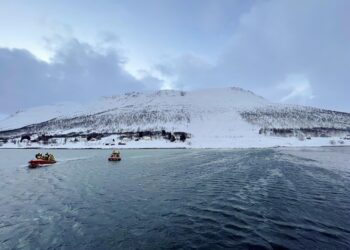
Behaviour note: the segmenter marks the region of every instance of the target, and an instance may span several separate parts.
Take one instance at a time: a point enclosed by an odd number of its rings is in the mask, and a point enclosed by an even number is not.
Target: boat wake
[[[57,159],[58,164],[60,161],[61,163],[64,162],[68,162],[77,161],[89,159],[93,158],[93,156],[88,156],[84,157],[79,157],[69,158]]]

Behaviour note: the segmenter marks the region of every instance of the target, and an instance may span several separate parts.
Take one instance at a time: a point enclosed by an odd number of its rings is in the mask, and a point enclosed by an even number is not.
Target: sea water
[[[350,249],[350,148],[323,148],[301,149],[194,150],[121,150],[121,162],[107,162],[111,150],[49,150],[56,156],[58,163],[51,166],[30,170],[26,164],[39,150],[0,150],[0,249],[176,249],[181,248],[226,249],[270,249],[274,248],[299,249]]]

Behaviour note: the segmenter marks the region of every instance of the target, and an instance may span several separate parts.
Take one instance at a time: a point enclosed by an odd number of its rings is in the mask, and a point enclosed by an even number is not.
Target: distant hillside
[[[102,138],[115,135],[117,141],[129,134],[129,141],[132,140],[135,147],[143,147],[143,136],[139,136],[141,132],[156,140],[164,138],[170,139],[169,134],[179,133],[176,135],[186,134],[186,143],[182,141],[186,147],[236,147],[240,145],[258,146],[271,145],[271,138],[275,136],[282,137],[300,137],[300,135],[318,137],[337,136],[342,137],[350,133],[350,114],[346,113],[301,106],[276,104],[269,101],[251,92],[238,88],[225,88],[221,89],[211,89],[187,92],[171,90],[166,90],[148,93],[131,93],[119,96],[105,97],[85,105],[68,103],[50,106],[38,107],[16,113],[4,120],[0,121],[0,139],[5,140],[20,140],[25,135],[35,139],[43,135],[47,138],[74,138],[79,137],[86,138],[92,134],[99,134],[99,141],[103,142]],[[285,145],[287,141],[280,144]]]

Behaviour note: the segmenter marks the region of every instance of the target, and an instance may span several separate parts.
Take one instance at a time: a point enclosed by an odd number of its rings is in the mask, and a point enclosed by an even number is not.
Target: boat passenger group
[[[39,167],[53,164],[57,162],[55,159],[54,155],[52,154],[47,153],[43,155],[42,153],[38,153],[35,155],[35,159],[32,160],[28,162],[29,164],[29,168],[35,168]],[[120,152],[117,150],[113,150],[113,152],[112,153],[108,159],[110,161],[120,161],[121,159]]]

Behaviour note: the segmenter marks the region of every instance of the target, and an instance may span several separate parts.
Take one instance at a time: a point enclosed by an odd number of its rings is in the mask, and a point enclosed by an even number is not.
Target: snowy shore
[[[184,142],[178,141],[172,142],[162,139],[130,141],[124,142],[126,145],[118,145],[118,143],[111,143],[107,137],[97,141],[85,141],[60,143],[50,144],[19,142],[15,143],[9,142],[0,145],[0,149],[23,149],[27,148],[68,149],[110,149],[114,148],[137,149],[165,148],[169,149],[184,148],[202,149],[207,148],[219,149],[220,148],[224,149],[245,148],[263,148],[286,147],[309,147],[332,146],[350,146],[350,140],[344,140],[338,137],[314,138],[302,140],[293,137],[289,138],[266,136],[257,136],[259,137],[223,138],[212,138],[196,140],[196,138],[192,138]]]

